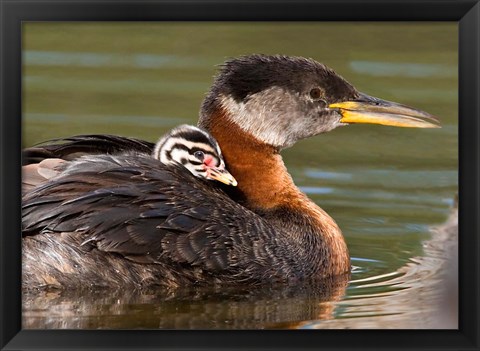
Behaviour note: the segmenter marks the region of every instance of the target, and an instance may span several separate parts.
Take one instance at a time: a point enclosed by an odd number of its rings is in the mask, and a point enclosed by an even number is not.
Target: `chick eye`
[[[194,158],[195,157],[201,161],[203,161],[203,160],[205,156],[204,152],[200,151],[196,151],[194,154]]]
[[[322,96],[322,92],[320,88],[316,87],[310,90],[310,96],[313,100],[317,100],[318,99]]]

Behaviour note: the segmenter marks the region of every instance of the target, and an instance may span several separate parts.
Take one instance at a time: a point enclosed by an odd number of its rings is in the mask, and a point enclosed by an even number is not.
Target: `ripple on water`
[[[131,67],[141,69],[164,68],[206,67],[210,68],[212,64],[216,64],[216,62],[212,62],[194,57],[190,57],[174,55],[167,55],[143,53],[132,53],[134,54],[120,53],[78,52],[25,50],[23,53],[24,64],[32,66],[67,66],[90,67],[96,68],[105,67]]]

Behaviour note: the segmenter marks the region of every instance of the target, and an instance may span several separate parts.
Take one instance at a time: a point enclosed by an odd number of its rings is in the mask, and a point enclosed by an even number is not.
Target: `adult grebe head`
[[[369,123],[405,127],[414,127],[427,128],[438,127],[436,117],[414,108],[368,96],[358,91],[348,82],[329,68],[311,59],[299,57],[254,55],[231,59],[223,65],[202,107],[199,125],[210,131],[212,124],[216,124],[215,117],[221,114],[225,120],[221,123],[233,123],[262,143],[281,149],[291,146],[297,141],[309,137],[352,123]]]

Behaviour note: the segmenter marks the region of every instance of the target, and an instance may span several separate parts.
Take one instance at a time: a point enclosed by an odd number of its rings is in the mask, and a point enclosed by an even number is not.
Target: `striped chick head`
[[[164,164],[168,165],[173,164],[179,164],[186,168],[196,177],[219,181],[228,185],[236,186],[237,182],[233,176],[226,170],[225,165],[220,148],[216,140],[207,132],[197,127],[189,125],[182,125],[175,128],[157,141],[152,156]]]

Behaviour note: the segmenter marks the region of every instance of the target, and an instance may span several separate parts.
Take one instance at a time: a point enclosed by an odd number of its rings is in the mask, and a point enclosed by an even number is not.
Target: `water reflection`
[[[366,328],[385,329],[389,328],[410,329],[458,329],[458,209],[454,208],[446,222],[442,225],[431,229],[432,238],[423,243],[425,253],[424,256],[412,258],[409,263],[394,272],[351,281],[347,297],[337,305],[337,309],[344,311],[340,319],[327,321],[313,321],[301,323],[299,327],[316,329],[335,328]]]
[[[358,73],[371,75],[374,76],[382,76],[393,77],[398,76],[405,77],[454,77],[458,74],[456,65],[429,64],[415,63],[397,63],[373,61],[351,61],[350,66],[352,70]]]
[[[215,62],[201,61],[194,57],[185,57],[170,55],[158,55],[142,53],[128,54],[84,52],[37,51],[33,50],[27,50],[23,52],[23,57],[25,64],[39,66],[66,66],[89,67],[99,68],[100,67],[131,67],[143,69],[161,68],[202,67],[209,67]]]
[[[249,329],[290,327],[305,320],[328,319],[334,318],[335,303],[343,298],[349,279],[349,274],[309,285],[246,288],[238,287],[228,288],[224,287],[164,290],[103,290],[32,292],[24,294],[24,303],[23,328],[39,328],[122,329],[148,328],[175,329]]]

